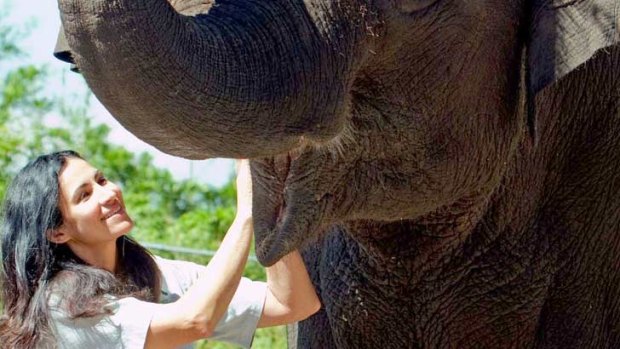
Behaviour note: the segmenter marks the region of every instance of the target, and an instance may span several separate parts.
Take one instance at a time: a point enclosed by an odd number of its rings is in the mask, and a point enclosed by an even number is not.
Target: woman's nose
[[[117,200],[117,194],[113,189],[102,186],[103,187],[100,187],[101,192],[100,197],[100,203],[103,205],[110,204]]]

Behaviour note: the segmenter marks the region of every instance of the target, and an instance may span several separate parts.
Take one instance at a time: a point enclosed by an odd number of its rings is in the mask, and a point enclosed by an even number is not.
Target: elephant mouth
[[[254,180],[254,220],[256,244],[256,254],[261,264],[268,266],[272,265],[285,255],[300,247],[320,227],[322,207],[320,203],[312,193],[311,174],[300,166],[304,161],[300,152],[293,151],[286,154],[267,159],[252,161],[252,168]]]

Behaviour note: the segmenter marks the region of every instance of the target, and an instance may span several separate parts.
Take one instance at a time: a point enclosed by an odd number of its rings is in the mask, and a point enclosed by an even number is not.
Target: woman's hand
[[[249,160],[245,159],[237,160],[237,176],[236,180],[237,192],[237,211],[236,218],[241,219],[252,218],[252,180],[250,171]]]

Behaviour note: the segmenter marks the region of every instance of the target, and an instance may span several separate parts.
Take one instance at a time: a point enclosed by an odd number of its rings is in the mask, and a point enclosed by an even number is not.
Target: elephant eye
[[[398,6],[399,10],[405,13],[413,13],[424,9],[432,5],[439,0],[402,0],[398,2]]]

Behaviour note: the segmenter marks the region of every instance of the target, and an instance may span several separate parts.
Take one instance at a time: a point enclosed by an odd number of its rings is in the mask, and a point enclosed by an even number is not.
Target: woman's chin
[[[130,219],[125,222],[119,223],[116,229],[115,235],[118,237],[124,236],[130,233],[134,225],[132,221]]]

